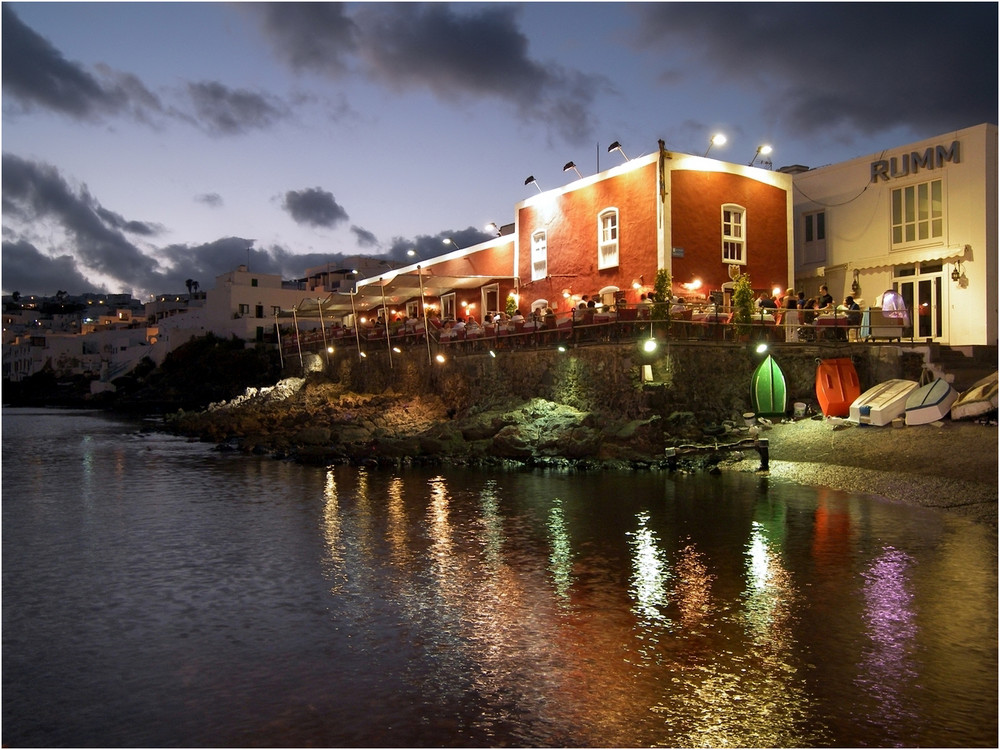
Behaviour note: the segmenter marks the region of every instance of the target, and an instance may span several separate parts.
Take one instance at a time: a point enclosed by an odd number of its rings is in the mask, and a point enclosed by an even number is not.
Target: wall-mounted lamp
[[[563,168],[564,172],[571,170],[575,171],[577,173],[578,177],[582,178],[582,175],[573,161],[570,161],[565,164]]]
[[[629,159],[623,150],[621,145],[619,141],[615,141],[607,148],[608,154],[616,150],[619,151],[626,160],[629,161]]]
[[[717,133],[712,136],[710,140],[708,149],[706,150],[705,155],[707,157],[713,146],[721,146],[723,145],[728,141],[725,135],[721,133]]]
[[[490,222],[484,226],[484,231],[490,232],[494,232],[497,236],[501,236],[501,232],[499,226],[494,222]]]
[[[541,193],[542,191],[536,180],[534,176],[530,176],[524,180],[525,187],[526,186],[533,183],[538,190]]]
[[[452,245],[455,249],[459,250],[461,249],[457,244],[452,238],[449,237],[442,240],[443,244],[448,244]]]
[[[951,280],[957,283],[961,280],[962,274],[961,260],[957,260],[956,264],[951,273]]]
[[[748,164],[748,166],[752,166],[760,155],[768,156],[772,151],[772,146],[764,144],[757,147],[755,154]]]
[[[855,269],[853,272],[853,278],[851,288],[853,295],[857,295],[861,290],[859,279],[859,270]]]

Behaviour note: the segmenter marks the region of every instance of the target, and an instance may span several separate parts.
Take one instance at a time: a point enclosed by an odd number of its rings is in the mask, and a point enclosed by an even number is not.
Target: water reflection
[[[772,746],[991,745],[996,733],[996,537],[951,518],[861,498],[733,476],[707,478],[526,472],[318,469],[216,454],[178,440],[156,449],[154,461],[124,449],[124,475],[144,491],[127,504],[98,490],[118,486],[120,431],[115,427],[82,452],[82,440],[51,442],[52,425],[38,431],[60,481],[33,473],[30,454],[18,462],[4,424],[4,741],[13,746],[218,746]],[[88,471],[92,490],[86,506],[64,486],[82,486]],[[196,495],[176,491],[182,485],[206,488]]]
[[[631,561],[632,569],[630,591],[635,603],[633,611],[643,622],[670,625],[665,611],[669,601],[667,586],[670,576],[667,560],[655,532],[649,527],[650,514],[644,511],[636,515],[638,529],[628,534],[632,555]]]
[[[550,550],[549,559],[549,567],[552,577],[556,595],[565,605],[569,600],[569,591],[572,584],[572,562],[571,545],[561,499],[556,497],[549,515],[548,526]]]
[[[904,552],[887,545],[862,574],[864,581],[863,593],[865,605],[863,615],[869,642],[864,648],[856,682],[859,688],[873,699],[873,706],[865,719],[883,728],[896,744],[905,744],[906,738],[895,735],[898,727],[911,726],[919,717],[905,697],[917,679],[914,649],[918,632],[908,574],[914,560]]]

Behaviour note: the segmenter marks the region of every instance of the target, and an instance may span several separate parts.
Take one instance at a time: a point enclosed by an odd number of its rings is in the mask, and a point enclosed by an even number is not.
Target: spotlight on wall
[[[623,150],[621,145],[619,141],[615,141],[607,148],[608,154],[616,150],[619,151],[626,160],[629,161],[629,159]]]
[[[582,175],[573,161],[570,161],[565,164],[563,168],[564,172],[571,170],[575,171],[577,173],[578,177],[582,178]]]
[[[759,156],[761,155],[768,156],[772,151],[772,146],[764,144],[757,147],[755,154],[748,164],[748,166],[753,166]]]
[[[538,191],[542,193],[542,190],[538,184],[538,183],[534,176],[528,176],[524,182],[525,186],[530,184],[534,184]]]
[[[706,150],[705,155],[707,157],[713,146],[720,146],[724,145],[728,141],[725,135],[721,133],[717,133],[712,136],[710,140],[708,149]]]

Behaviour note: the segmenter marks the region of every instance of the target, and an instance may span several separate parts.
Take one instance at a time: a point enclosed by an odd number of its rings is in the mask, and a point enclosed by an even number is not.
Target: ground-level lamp
[[[726,135],[720,133],[716,133],[711,137],[708,148],[705,153],[706,158],[714,145],[723,146],[727,141]]]

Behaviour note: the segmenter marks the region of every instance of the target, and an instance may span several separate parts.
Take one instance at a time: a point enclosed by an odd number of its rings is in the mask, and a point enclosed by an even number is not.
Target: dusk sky
[[[440,239],[452,236],[462,248],[487,238],[485,223],[512,223],[514,204],[538,191],[523,181],[532,174],[544,190],[566,184],[577,176],[561,169],[571,159],[585,176],[622,163],[606,146],[617,139],[630,159],[653,152],[662,138],[670,150],[703,155],[714,131],[729,138],[711,156],[746,165],[762,142],[773,145],[772,165],[822,166],[998,119],[997,3],[780,4],[560,3],[499,4],[23,3],[2,4],[3,293],[129,292],[146,301],[152,293],[184,292],[187,278],[210,290],[217,276],[250,259],[251,269],[298,279],[306,268],[360,253],[406,260],[406,249],[418,248],[425,257],[449,250]]]

